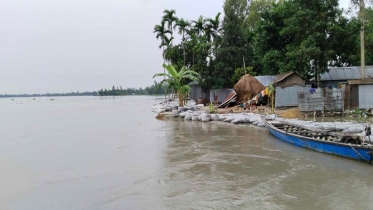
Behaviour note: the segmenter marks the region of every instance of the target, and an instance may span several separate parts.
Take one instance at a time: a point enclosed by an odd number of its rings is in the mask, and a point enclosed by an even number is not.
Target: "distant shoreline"
[[[165,96],[162,94],[152,95],[146,94],[144,95],[107,95],[103,96],[95,95],[14,95],[4,96],[0,96],[0,98],[32,98],[55,97],[71,97],[88,96],[101,97],[105,97],[110,96],[108,97],[114,96],[118,97],[127,96]]]

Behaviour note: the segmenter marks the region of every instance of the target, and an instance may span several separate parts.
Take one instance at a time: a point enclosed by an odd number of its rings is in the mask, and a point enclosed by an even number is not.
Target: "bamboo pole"
[[[361,58],[361,75],[362,79],[365,79],[365,49],[364,30],[364,26],[365,22],[364,13],[365,6],[364,5],[364,0],[360,0],[360,5],[359,18],[361,23],[360,34],[360,40]]]

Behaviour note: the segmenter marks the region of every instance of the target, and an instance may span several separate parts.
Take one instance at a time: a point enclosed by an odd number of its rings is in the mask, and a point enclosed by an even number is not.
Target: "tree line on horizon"
[[[116,87],[113,85],[111,89],[102,89],[97,92],[97,95],[100,96],[115,96],[134,95],[161,95],[165,93],[165,90],[163,86],[160,86],[158,89],[159,83],[156,81],[154,81],[154,84],[145,88],[146,89],[141,88],[141,87],[137,89],[138,88],[127,88],[125,89],[121,87],[123,86],[117,87]]]
[[[54,93],[36,94],[0,94],[0,98],[20,97],[51,97],[68,96],[93,96],[94,94],[94,92],[87,92],[89,91],[82,92],[76,91],[78,92],[62,93]]]
[[[306,78],[310,80],[318,81],[318,75],[328,71],[328,67],[355,66],[360,65],[360,28],[361,24],[357,17],[353,16],[347,17],[339,6],[338,0],[319,1],[299,0],[225,0],[223,4],[224,18],[219,12],[213,19],[201,16],[196,20],[186,20],[181,17],[176,17],[176,10],[165,10],[160,23],[154,26],[154,31],[156,38],[161,40],[160,46],[165,64],[173,65],[176,69],[180,69],[184,66],[199,73],[201,87],[206,90],[232,87],[245,72],[251,75],[275,75],[293,71],[300,73]],[[365,17],[365,55],[366,65],[373,65],[373,9],[369,7],[364,9]],[[181,43],[174,43],[174,33],[181,34]],[[351,1],[356,4],[356,0]]]
[[[21,97],[48,97],[69,96],[113,96],[136,95],[162,95],[166,92],[165,91],[164,87],[159,87],[158,89],[159,83],[156,81],[154,81],[154,84],[145,88],[146,89],[140,88],[129,88],[123,89],[122,86],[115,88],[115,86],[112,87],[112,89],[102,89],[96,92],[95,91],[91,92],[87,91],[83,92],[76,91],[78,92],[62,93],[56,93],[34,94],[0,94],[0,98]]]

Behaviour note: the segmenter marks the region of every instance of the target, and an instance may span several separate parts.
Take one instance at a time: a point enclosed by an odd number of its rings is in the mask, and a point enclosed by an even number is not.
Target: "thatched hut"
[[[247,74],[243,76],[242,76],[240,80],[235,84],[233,89],[237,94],[237,101],[240,103],[246,103],[251,99],[257,94],[264,90],[266,87],[260,83],[257,79],[252,76],[248,74]]]

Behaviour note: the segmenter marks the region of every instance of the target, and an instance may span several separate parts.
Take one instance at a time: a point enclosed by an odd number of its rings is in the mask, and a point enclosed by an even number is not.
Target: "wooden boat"
[[[330,132],[332,131],[324,130],[314,129],[291,123],[272,120],[266,119],[263,117],[263,121],[268,129],[272,135],[285,142],[292,144],[296,146],[303,147],[321,152],[332,154],[352,159],[360,160],[365,161],[372,163],[372,157],[373,145],[365,143],[357,135],[353,135],[344,133]]]

